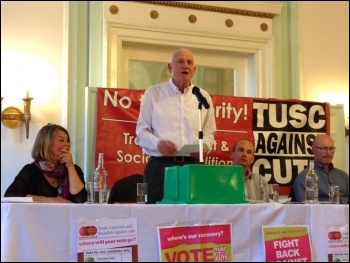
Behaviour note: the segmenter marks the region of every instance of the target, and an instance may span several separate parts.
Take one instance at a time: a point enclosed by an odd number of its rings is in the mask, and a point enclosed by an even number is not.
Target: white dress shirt
[[[165,82],[149,87],[145,92],[141,103],[140,112],[136,128],[136,132],[137,136],[136,141],[139,146],[144,150],[142,151],[150,156],[161,156],[157,146],[160,140],[169,140],[176,144],[179,151],[184,144],[190,144],[199,143],[199,118],[198,101],[196,96],[192,94],[192,89],[193,85],[185,89],[184,93],[180,92],[171,79],[167,82]],[[201,120],[203,135],[203,143],[211,150],[214,144],[214,136],[216,129],[214,110],[210,95],[204,89],[199,89],[210,105],[210,109],[201,108]]]

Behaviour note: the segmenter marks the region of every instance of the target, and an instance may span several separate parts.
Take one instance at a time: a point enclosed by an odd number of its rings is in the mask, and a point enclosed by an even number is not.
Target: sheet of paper
[[[262,225],[262,230],[264,242],[265,258],[265,262],[278,262],[276,261],[289,262],[293,261],[300,262],[312,262],[311,244],[308,225],[290,225],[276,226]]]
[[[1,202],[4,203],[18,203],[29,202],[33,202],[33,201],[32,197],[1,197]]]
[[[98,219],[95,221],[88,220],[80,221],[78,224],[78,229],[77,233],[78,237],[78,252],[77,256],[78,262],[139,262],[138,255],[137,218],[121,218],[119,219]],[[94,205],[86,205],[91,207]]]
[[[232,226],[231,224],[213,224],[209,225],[194,225],[186,226],[188,225],[178,226],[158,226],[157,228],[159,255],[160,262],[180,262],[184,261],[189,262],[232,262],[233,258],[233,252],[231,236]],[[187,258],[183,258],[185,254]]]
[[[182,147],[178,153],[178,155],[184,155],[196,152],[197,154],[199,151],[199,144],[187,144]]]

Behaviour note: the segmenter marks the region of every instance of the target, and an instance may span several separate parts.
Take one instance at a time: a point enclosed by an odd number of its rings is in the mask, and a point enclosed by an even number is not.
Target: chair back
[[[293,187],[290,187],[290,192],[288,196],[290,199],[291,197],[291,202],[296,202],[296,198],[294,192]]]
[[[111,189],[107,203],[111,204],[116,203],[136,203],[137,201],[137,183],[142,183],[145,177],[141,174],[133,174],[119,180],[115,182]]]

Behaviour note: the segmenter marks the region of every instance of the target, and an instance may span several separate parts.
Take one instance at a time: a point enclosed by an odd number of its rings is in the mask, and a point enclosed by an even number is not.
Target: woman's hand
[[[61,149],[61,153],[58,158],[59,163],[63,164],[67,167],[65,168],[69,168],[70,166],[74,166],[74,165],[71,153],[70,154],[69,150],[63,149]]]
[[[75,168],[75,164],[73,163],[73,159],[71,154],[67,148],[63,148],[59,150],[61,153],[58,158],[58,162],[65,165],[68,171],[69,181],[69,192],[74,195],[78,193],[85,187],[84,184],[79,177]]]

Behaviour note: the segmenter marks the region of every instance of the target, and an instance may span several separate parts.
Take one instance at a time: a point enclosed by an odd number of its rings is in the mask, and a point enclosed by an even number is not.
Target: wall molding
[[[172,7],[189,9],[205,11],[222,13],[229,14],[248,16],[273,19],[276,14],[273,13],[263,12],[248,10],[232,8],[207,5],[191,3],[172,1],[132,1],[135,2],[145,4],[150,4],[164,6]]]

